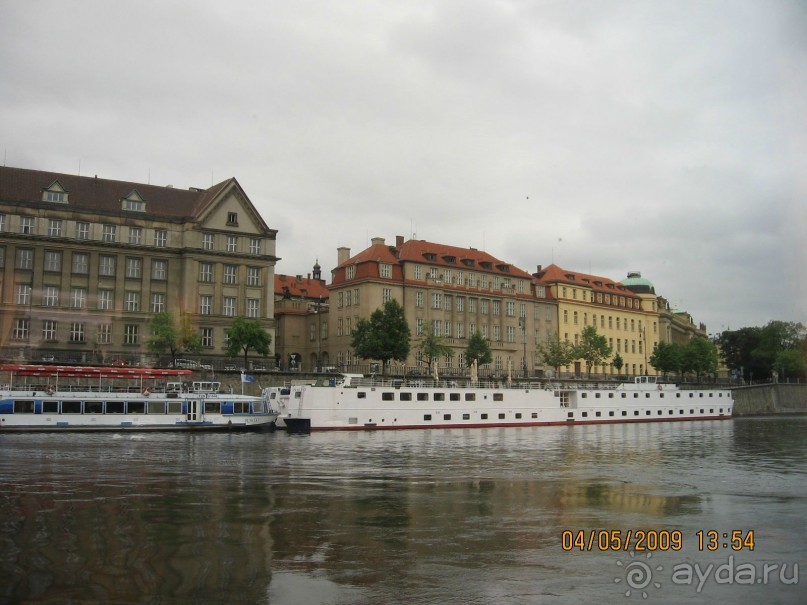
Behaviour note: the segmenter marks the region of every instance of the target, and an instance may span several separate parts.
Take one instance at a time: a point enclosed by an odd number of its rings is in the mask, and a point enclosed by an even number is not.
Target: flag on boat
[[[241,379],[242,383],[247,383],[256,382],[256,378],[253,376],[242,373],[241,375]]]

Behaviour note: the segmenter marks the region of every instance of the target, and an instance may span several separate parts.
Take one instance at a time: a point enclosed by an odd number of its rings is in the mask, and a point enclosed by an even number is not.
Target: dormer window
[[[145,201],[141,198],[137,192],[133,190],[127,197],[122,200],[122,210],[140,212],[146,212],[146,206]]]
[[[227,225],[232,225],[237,226],[238,224],[238,216],[236,212],[228,212],[227,215]]]
[[[59,203],[68,203],[68,194],[58,181],[54,181],[49,187],[44,190],[42,200],[46,202]]]

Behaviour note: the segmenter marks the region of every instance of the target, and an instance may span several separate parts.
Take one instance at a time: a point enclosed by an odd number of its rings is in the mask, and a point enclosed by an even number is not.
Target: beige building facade
[[[483,251],[411,239],[397,236],[394,245],[387,244],[384,238],[374,238],[368,248],[353,256],[348,248],[339,248],[337,267],[333,270],[330,291],[331,360],[341,369],[361,368],[366,362],[355,357],[351,347],[351,333],[360,318],[368,318],[372,312],[394,298],[401,304],[412,333],[411,352],[405,364],[393,365],[393,371],[427,373],[428,369],[418,353],[418,346],[428,332],[440,337],[455,353],[441,360],[438,366],[441,375],[463,375],[467,370],[464,357],[469,337],[478,331],[489,340],[494,361],[481,372],[502,374],[510,370],[514,376],[533,375],[538,365],[535,358],[535,343],[557,331],[557,312],[551,296],[543,287],[537,293],[530,274]]]
[[[186,321],[201,336],[203,358],[223,358],[227,342],[227,330],[236,316],[258,319],[267,331],[274,333],[274,273],[277,230],[269,228],[234,177],[211,187],[182,189],[17,168],[1,167],[0,172],[0,346],[6,358],[101,363],[119,360],[129,363],[154,362],[145,345],[150,335],[149,321],[155,313],[170,312],[178,325]]]
[[[283,370],[307,372],[327,371],[332,367],[330,356],[329,319],[329,293],[324,280],[321,279],[321,269],[318,262],[314,265],[313,273],[306,276],[275,274],[275,301],[276,339],[275,349],[276,365]]]

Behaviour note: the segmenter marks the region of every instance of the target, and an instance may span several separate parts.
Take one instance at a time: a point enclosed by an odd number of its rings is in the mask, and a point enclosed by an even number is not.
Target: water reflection
[[[559,597],[597,603],[613,589],[612,559],[602,554],[562,553],[558,536],[565,528],[678,528],[692,535],[697,528],[753,526],[761,535],[759,556],[803,556],[807,533],[797,521],[806,513],[804,420],[753,420],[544,428],[317,434],[307,437],[272,435],[147,436],[139,439],[65,435],[0,435],[0,566],[7,571],[0,588],[0,602],[99,603],[530,603]]]

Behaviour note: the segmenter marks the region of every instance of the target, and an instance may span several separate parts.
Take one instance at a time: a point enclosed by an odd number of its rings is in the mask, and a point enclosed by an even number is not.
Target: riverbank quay
[[[761,416],[802,414],[807,414],[807,385],[803,384],[773,383],[772,384],[752,385],[732,388],[732,394],[734,401],[733,416]]]

